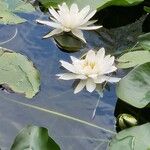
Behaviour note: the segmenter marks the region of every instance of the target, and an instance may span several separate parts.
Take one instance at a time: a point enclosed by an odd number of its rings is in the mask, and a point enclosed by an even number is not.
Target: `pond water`
[[[15,137],[21,129],[27,125],[32,124],[45,127],[49,129],[49,133],[56,141],[60,146],[62,150],[105,150],[109,141],[113,134],[101,130],[98,126],[105,128],[115,133],[115,122],[114,111],[117,98],[115,94],[115,86],[110,84],[110,91],[105,91],[104,96],[101,100],[96,112],[96,116],[92,120],[92,114],[99,96],[95,91],[93,94],[83,91],[78,94],[73,94],[72,81],[68,81],[58,80],[55,74],[62,72],[59,61],[61,59],[70,61],[69,56],[72,55],[77,57],[84,53],[86,49],[80,51],[73,54],[62,52],[51,39],[42,40],[42,36],[48,32],[49,32],[49,28],[35,23],[36,18],[46,18],[48,15],[43,15],[40,11],[34,12],[36,13],[26,15],[19,14],[29,20],[28,22],[18,25],[0,25],[0,46],[8,48],[27,56],[31,60],[32,60],[36,67],[40,71],[41,79],[41,87],[39,93],[31,100],[28,99],[21,95],[13,93],[8,93],[4,91],[0,91],[0,146],[2,150],[9,150]],[[141,33],[141,26],[138,21],[130,26],[128,26],[110,30],[102,29],[97,33],[91,32],[90,34],[86,32],[86,36],[89,46],[98,48],[103,46],[110,51],[115,49],[118,51],[136,43],[135,37]],[[69,119],[64,118],[42,110],[41,108],[57,112],[86,121],[97,126],[91,126]],[[16,31],[16,35],[11,41],[4,43],[15,34]],[[38,109],[31,107],[36,105]],[[120,77],[122,73],[120,70]],[[24,104],[30,104],[25,106]],[[16,102],[21,102],[20,104]]]

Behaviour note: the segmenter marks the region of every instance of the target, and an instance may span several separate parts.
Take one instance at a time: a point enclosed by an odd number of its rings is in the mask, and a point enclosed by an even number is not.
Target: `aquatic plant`
[[[57,12],[53,7],[49,8],[49,11],[52,16],[49,18],[53,21],[50,21],[36,20],[37,22],[54,28],[57,28],[55,29],[45,36],[44,37],[44,38],[48,38],[54,35],[59,34],[63,32],[72,32],[72,34],[80,39],[86,43],[86,41],[84,37],[83,32],[80,30],[93,30],[101,28],[103,26],[96,26],[92,25],[97,21],[88,21],[95,15],[96,11],[97,10],[90,12],[90,7],[89,5],[85,7],[84,7],[80,12],[77,4],[72,4],[70,8],[68,7],[66,3],[61,4],[63,5],[58,5],[59,9]]]
[[[105,57],[105,50],[106,49],[102,48],[97,52],[93,51],[94,50],[89,50],[86,55],[85,58],[80,59],[74,58],[76,57],[71,56],[72,64],[62,60],[60,61],[62,66],[66,69],[72,73],[68,73],[58,74],[60,80],[61,79],[66,80],[79,79],[80,81],[76,87],[74,91],[74,93],[78,93],[79,92],[86,86],[87,91],[92,92],[96,89],[96,85],[98,84],[102,84],[104,82],[119,82],[120,78],[113,77],[109,74],[117,70],[116,66],[115,68],[114,60],[115,60],[114,56],[106,55]]]

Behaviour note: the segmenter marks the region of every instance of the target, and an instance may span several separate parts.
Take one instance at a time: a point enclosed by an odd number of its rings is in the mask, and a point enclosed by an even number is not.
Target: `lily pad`
[[[150,32],[139,36],[138,39],[139,39],[139,43],[142,47],[144,50],[150,50]]]
[[[118,68],[126,68],[135,67],[135,66],[143,64],[147,62],[150,62],[150,52],[148,51],[132,51],[134,52],[130,52],[126,53],[123,55],[118,59],[117,60],[119,63],[117,65]]]
[[[9,89],[10,89],[15,92],[25,94],[25,95],[27,98],[31,98],[39,91],[40,81],[39,73],[38,71],[34,66],[32,62],[28,60],[28,58],[18,53],[16,53],[7,49],[0,47],[0,85],[2,85],[6,90]]]
[[[143,64],[139,66],[138,66],[128,73],[119,83],[117,87],[117,95],[120,99],[133,106],[138,108],[142,108],[149,104],[150,102],[150,62]]]
[[[34,7],[29,3],[27,3],[21,0],[0,0],[0,6],[1,4],[0,9],[1,10],[0,17],[0,24],[15,24],[22,23],[26,21],[25,19],[20,17],[16,14],[14,13],[26,13],[35,11]]]
[[[84,43],[80,40],[76,38],[69,34],[61,34],[63,35],[58,35],[54,37],[54,39],[59,47],[65,51],[68,52],[74,52],[78,51],[82,48],[85,47],[85,43]]]
[[[17,136],[11,148],[11,150],[60,150],[60,148],[59,147],[51,137],[49,137],[48,132],[48,130],[46,128],[34,126],[33,125],[29,125],[31,126],[28,126],[21,131]]]
[[[51,7],[49,6],[57,7],[57,5],[62,3],[65,2],[70,5],[70,4],[75,3],[77,3],[80,8],[87,6],[85,5],[90,5],[91,7],[91,8],[100,10],[101,9],[105,7],[113,5],[120,6],[128,6],[135,5],[139,3],[145,1],[143,0],[118,0],[120,1],[116,0],[37,0],[40,2],[47,8]]]
[[[133,127],[122,131],[117,134],[112,140],[109,147],[109,150],[149,150],[150,148],[150,144],[149,140],[150,134],[150,123],[145,124],[140,126]]]

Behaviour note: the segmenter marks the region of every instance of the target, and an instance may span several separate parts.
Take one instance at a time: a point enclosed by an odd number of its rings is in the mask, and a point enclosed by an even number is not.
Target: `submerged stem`
[[[46,108],[42,108],[38,106],[34,105],[28,104],[14,100],[11,100],[13,99],[3,97],[4,99],[20,105],[24,105],[23,106],[31,108],[45,112],[55,115],[61,117],[71,120],[78,122],[82,124],[90,126],[101,130],[112,134],[116,134],[115,132],[108,129],[106,129],[97,125],[93,124],[83,120],[81,120],[77,118],[67,115],[54,111],[45,109]]]
[[[9,39],[0,43],[0,45],[6,44],[7,43],[13,40],[16,36],[18,32],[18,29],[16,27],[14,35]]]
[[[92,118],[93,120],[96,114],[96,112],[100,102],[101,95],[99,95],[97,102],[92,115]]]

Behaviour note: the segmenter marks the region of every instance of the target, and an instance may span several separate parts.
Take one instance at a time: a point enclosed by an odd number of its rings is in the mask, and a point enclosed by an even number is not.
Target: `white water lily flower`
[[[102,48],[96,53],[95,51],[91,50],[87,53],[84,59],[78,59],[72,56],[71,55],[72,64],[69,63],[62,60],[60,61],[62,66],[66,69],[70,71],[70,73],[57,74],[58,77],[59,75],[59,79],[68,80],[76,79],[80,79],[80,81],[76,87],[74,91],[74,93],[78,93],[79,92],[86,86],[87,91],[92,92],[96,89],[96,85],[99,84],[101,84],[106,81],[107,82],[120,82],[118,81],[122,78],[111,77],[110,74],[111,73],[117,70],[117,69],[114,64],[114,56],[110,56],[110,55],[105,56],[105,50],[106,49]]]
[[[72,34],[85,42],[87,41],[85,39],[83,33],[81,30],[93,30],[101,28],[103,26],[91,26],[97,21],[88,21],[95,15],[96,11],[97,10],[90,12],[90,6],[88,6],[84,7],[80,12],[77,4],[72,4],[70,8],[68,7],[66,3],[61,4],[63,5],[58,5],[59,10],[57,11],[56,11],[51,7],[49,10],[49,11],[52,16],[52,17],[49,18],[53,21],[51,21],[35,20],[39,23],[50,26],[51,27],[56,28],[44,37],[45,38],[47,38],[57,34],[59,34],[63,32],[71,32],[74,33]]]

